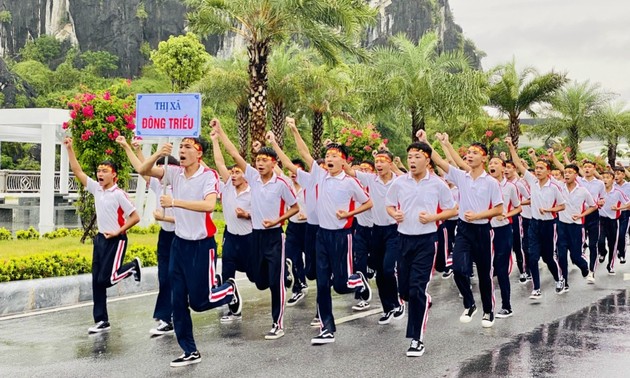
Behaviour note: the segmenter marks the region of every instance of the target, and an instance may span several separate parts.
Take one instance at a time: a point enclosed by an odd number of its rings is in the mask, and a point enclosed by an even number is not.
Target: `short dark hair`
[[[118,171],[118,165],[112,161],[110,160],[106,160],[104,161],[103,161],[98,164],[99,166],[102,165],[109,166],[116,174]]]
[[[497,159],[502,163],[500,164],[504,167],[506,167],[506,161],[497,156],[495,156],[491,158],[491,160],[496,159]]]
[[[613,172],[623,172],[625,175],[625,168],[622,166],[616,166],[613,168]]]
[[[602,176],[606,174],[607,175],[615,176],[614,175],[614,174],[612,170],[606,170],[601,173]]]
[[[263,146],[257,153],[256,151],[255,157],[257,157],[260,155],[266,155],[271,157],[275,160],[277,160],[277,155],[273,148],[267,146]]]
[[[535,162],[537,163],[541,162],[545,164],[547,169],[550,170],[552,170],[551,162],[545,159],[539,159]]]
[[[596,167],[596,163],[593,161],[589,160],[585,160],[582,162],[582,166],[586,165],[587,164],[594,165],[592,166]]]
[[[488,154],[488,149],[486,145],[480,142],[474,142],[469,146],[473,147],[471,146],[477,147],[483,150],[485,155],[487,156]]]
[[[373,162],[369,160],[365,160],[361,161],[360,165],[365,164],[367,164],[371,166],[372,170],[375,170],[375,167],[374,162]]]
[[[508,165],[512,165],[513,167],[517,167],[516,166],[513,160],[511,159],[507,159],[509,160],[505,160],[505,164],[506,166]]]
[[[186,137],[182,138],[182,141],[188,139],[192,140],[201,148],[201,152],[203,152],[207,151],[209,146],[206,140],[202,137],[197,138],[189,137]]]
[[[390,151],[383,149],[377,151],[376,155],[385,155],[391,160],[395,159],[394,158],[393,154]]]
[[[306,170],[306,165],[304,161],[302,159],[296,158],[291,161],[292,164],[299,167],[304,170]]]
[[[406,151],[408,152],[413,149],[419,150],[425,153],[430,157],[432,153],[432,149],[430,145],[424,142],[413,142],[407,147]]]
[[[167,165],[180,165],[180,163],[178,159],[171,155],[170,155],[166,158],[167,162]],[[159,166],[164,165],[164,159],[165,158],[161,157],[156,161],[156,166],[157,164]]]
[[[347,148],[343,145],[338,143],[334,143],[334,142],[325,146],[325,151],[324,155],[331,149],[336,149],[340,151],[345,157],[345,159],[348,159],[349,155]]]
[[[575,171],[578,175],[578,176],[580,175],[579,168],[577,165],[573,164],[569,164],[565,166],[565,170],[567,169],[571,169]]]

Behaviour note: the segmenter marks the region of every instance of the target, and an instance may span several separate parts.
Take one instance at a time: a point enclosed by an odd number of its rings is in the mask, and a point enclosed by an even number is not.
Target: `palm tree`
[[[297,45],[293,44],[281,46],[273,51],[270,57],[269,64],[269,80],[268,101],[271,106],[271,115],[272,131],[274,132],[278,144],[282,148],[284,144],[284,132],[285,120],[288,110],[292,108],[298,98],[297,81],[297,76],[301,62],[300,55],[302,51]]]
[[[599,125],[600,133],[606,140],[607,159],[611,167],[614,167],[617,155],[617,150],[620,137],[624,136],[624,132],[628,137],[628,130],[630,130],[630,110],[624,110],[626,103],[620,101],[612,103],[607,103],[602,110],[601,115],[601,121]]]
[[[536,104],[548,102],[553,95],[567,83],[566,75],[552,72],[541,75],[532,67],[528,67],[519,73],[516,70],[516,64],[514,60],[494,69],[494,76],[491,82],[489,97],[489,104],[495,107],[509,118],[509,134],[515,147],[518,147],[519,137],[521,133],[520,124],[520,115],[524,112],[535,117],[536,113],[533,108]]]
[[[222,59],[212,59],[209,65],[207,74],[201,80],[190,87],[190,91],[203,93],[204,102],[212,105],[215,109],[224,107],[226,102],[235,105],[239,147],[239,153],[246,158],[249,149],[248,136],[249,126],[248,128],[249,113],[247,104],[248,92],[248,78],[246,72],[247,60],[243,57],[236,56],[226,60]]]
[[[575,160],[579,144],[584,138],[596,134],[602,121],[602,112],[610,98],[610,94],[602,91],[599,84],[592,84],[588,81],[580,83],[575,81],[548,100],[552,107],[546,121],[532,129],[533,134],[545,136],[555,136],[566,135],[566,145],[570,148],[569,159]]]
[[[248,104],[251,115],[251,131],[253,140],[264,141],[264,135],[267,118],[268,60],[273,47],[289,39],[304,40],[317,50],[327,62],[337,63],[341,52],[349,52],[353,54],[362,54],[357,42],[364,27],[375,21],[376,11],[369,6],[367,2],[354,0],[338,0],[333,2],[325,0],[283,0],[184,0],[191,11],[188,16],[192,29],[201,34],[223,34],[231,32],[243,38],[246,44],[248,56],[249,92]]]
[[[390,40],[393,46],[376,48],[374,52],[375,67],[367,80],[373,84],[366,85],[372,89],[364,90],[373,112],[379,113],[387,110],[406,115],[407,121],[411,123],[411,134],[412,140],[418,130],[425,129],[427,118],[436,118],[443,122],[452,123],[460,116],[474,117],[480,113],[481,107],[487,100],[484,90],[487,82],[485,74],[472,69],[470,62],[461,52],[438,53],[438,36],[431,32],[425,34],[416,44],[403,35],[398,35]]]

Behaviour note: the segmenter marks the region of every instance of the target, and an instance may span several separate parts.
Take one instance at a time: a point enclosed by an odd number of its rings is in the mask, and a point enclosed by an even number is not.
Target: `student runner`
[[[599,262],[604,263],[606,256],[606,247],[608,247],[608,262],[606,267],[609,275],[616,275],[614,269],[619,237],[619,221],[622,211],[627,210],[630,206],[630,199],[619,190],[613,187],[614,175],[612,171],[606,171],[602,173],[602,179],[605,185],[604,205],[599,208],[600,222],[600,238],[598,243],[599,257]]]

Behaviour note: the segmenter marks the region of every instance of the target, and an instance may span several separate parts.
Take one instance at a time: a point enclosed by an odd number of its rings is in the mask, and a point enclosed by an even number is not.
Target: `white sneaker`
[[[160,320],[156,328],[152,328],[150,331],[151,334],[156,336],[169,334],[173,334],[174,332],[174,328],[172,323],[169,323],[162,320]]]
[[[370,303],[369,302],[364,300],[360,300],[356,305],[352,306],[352,309],[356,311],[363,311],[369,309],[370,305]]]
[[[589,272],[586,278],[588,284],[594,284],[595,282],[594,272]]]

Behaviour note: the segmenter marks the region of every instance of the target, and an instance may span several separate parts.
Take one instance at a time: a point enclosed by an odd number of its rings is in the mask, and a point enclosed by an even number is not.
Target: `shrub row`
[[[79,252],[55,252],[51,253],[41,254],[24,257],[14,258],[6,260],[0,260],[0,282],[52,277],[75,275],[91,272],[92,257],[84,257],[80,256]],[[138,245],[132,245],[127,250],[124,262],[129,262],[138,256],[142,262],[143,266],[153,266],[157,265],[156,246]]]

